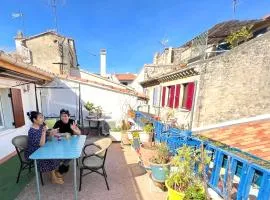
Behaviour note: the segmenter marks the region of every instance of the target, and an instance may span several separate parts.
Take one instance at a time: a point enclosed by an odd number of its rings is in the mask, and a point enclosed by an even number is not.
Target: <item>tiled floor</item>
[[[78,196],[80,200],[149,200],[153,199],[158,200],[162,200],[166,199],[166,192],[150,192],[150,185],[149,176],[144,169],[138,166],[136,153],[131,150],[130,146],[121,147],[120,143],[113,143],[108,152],[108,156],[106,166],[110,191],[107,190],[103,177],[97,174],[91,174],[85,177],[84,176],[82,190]],[[73,199],[73,171],[71,170],[65,177],[65,185],[55,185],[51,184],[47,175],[45,178],[45,185],[41,189],[41,198],[45,200],[66,200]],[[17,200],[28,200],[35,199],[36,191],[35,179],[18,195]]]

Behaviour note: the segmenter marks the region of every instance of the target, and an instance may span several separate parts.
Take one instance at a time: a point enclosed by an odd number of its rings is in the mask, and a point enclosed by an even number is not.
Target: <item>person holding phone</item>
[[[59,133],[68,133],[72,135],[79,135],[81,134],[81,130],[79,129],[77,125],[73,119],[70,119],[70,114],[68,110],[62,109],[60,111],[60,120],[57,121],[54,126],[53,129],[58,130]],[[69,168],[69,164],[70,160],[64,160],[59,167],[59,170],[61,174],[68,172]]]

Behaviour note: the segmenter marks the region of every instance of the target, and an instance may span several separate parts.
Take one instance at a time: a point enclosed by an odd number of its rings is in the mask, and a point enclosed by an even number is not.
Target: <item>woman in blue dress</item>
[[[27,113],[29,117],[33,124],[31,128],[29,129],[28,134],[28,144],[27,148],[25,152],[25,157],[28,161],[30,155],[34,152],[40,147],[44,145],[46,141],[46,136],[47,128],[45,124],[44,123],[44,119],[42,114],[38,112],[34,111]],[[62,184],[64,183],[63,176],[56,169],[59,167],[61,160],[47,159],[49,160],[38,160],[37,164],[38,166],[39,171],[43,173],[46,172],[50,172],[51,176],[52,183],[58,184]],[[57,129],[53,129],[50,133],[51,137],[52,136],[57,133]]]

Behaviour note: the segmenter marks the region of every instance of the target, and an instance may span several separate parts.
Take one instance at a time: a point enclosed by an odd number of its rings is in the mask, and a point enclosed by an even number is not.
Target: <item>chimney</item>
[[[16,37],[15,38],[15,44],[17,53],[20,54],[22,53],[22,45],[23,47],[22,41],[24,38],[22,31],[19,30],[17,33]]]
[[[106,49],[101,49],[100,52],[100,75],[102,76],[106,76]]]

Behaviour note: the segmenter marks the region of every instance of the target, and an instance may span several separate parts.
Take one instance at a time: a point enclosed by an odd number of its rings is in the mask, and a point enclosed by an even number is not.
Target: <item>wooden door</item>
[[[13,112],[14,120],[14,124],[15,128],[21,127],[21,126],[25,125],[25,123],[23,107],[21,94],[21,90],[19,89],[11,88],[11,99]]]

